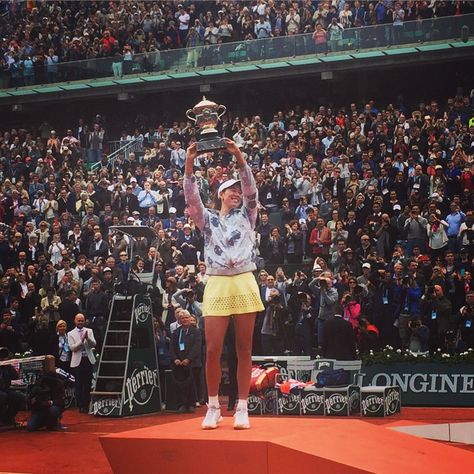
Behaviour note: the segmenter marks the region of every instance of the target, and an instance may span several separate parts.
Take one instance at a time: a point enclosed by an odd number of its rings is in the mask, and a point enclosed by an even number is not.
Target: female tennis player
[[[254,231],[257,215],[257,189],[251,170],[236,144],[226,137],[227,149],[236,159],[240,180],[229,179],[219,186],[217,195],[219,202],[215,209],[207,209],[203,205],[193,171],[193,164],[197,154],[195,143],[187,149],[185,168],[184,190],[190,216],[204,235],[205,243],[205,261],[209,278],[205,288],[203,300],[203,313],[205,319],[206,357],[206,378],[209,396],[207,413],[202,423],[202,429],[215,429],[222,419],[218,397],[218,391],[221,378],[220,360],[224,338],[230,318],[234,320],[238,366],[237,371],[238,393],[238,401],[234,418],[234,429],[246,429],[250,427],[247,408],[247,400],[250,384],[252,339],[256,313],[264,309],[256,281],[252,272],[256,269],[255,260],[255,235]]]

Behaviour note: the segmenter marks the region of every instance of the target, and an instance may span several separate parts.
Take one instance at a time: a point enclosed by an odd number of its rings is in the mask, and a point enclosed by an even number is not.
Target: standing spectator
[[[330,51],[333,52],[340,50],[342,46],[342,39],[344,28],[342,24],[338,23],[337,19],[335,16],[331,21],[331,22],[327,29],[327,33],[329,38],[328,42]]]
[[[461,308],[456,316],[456,327],[459,331],[461,335],[461,339],[464,346],[466,348],[474,349],[474,291],[470,291],[466,293],[465,305]]]
[[[317,54],[327,53],[327,33],[326,31],[320,23],[319,22],[316,26],[315,32],[313,34],[313,39],[315,46],[315,50]]]
[[[299,223],[297,220],[292,220],[286,226],[287,233],[285,238],[286,250],[286,256],[288,264],[297,264],[302,262],[303,255],[304,251],[303,244],[304,236]]]
[[[90,394],[92,379],[92,372],[96,359],[92,349],[96,347],[96,343],[92,329],[85,328],[85,319],[84,314],[80,313],[76,315],[74,322],[76,327],[68,333],[68,343],[72,352],[71,367],[75,370],[76,399],[80,413],[88,413],[90,401]]]
[[[286,17],[285,21],[286,25],[286,29],[289,35],[295,35],[295,34],[299,33],[301,19],[299,14],[297,13],[293,7],[289,7],[289,12]]]
[[[63,320],[59,320],[56,326],[56,333],[53,339],[53,344],[55,359],[55,366],[70,374],[71,350],[68,343],[67,334],[67,323]]]
[[[429,350],[433,353],[443,345],[446,333],[452,329],[452,305],[448,298],[445,298],[443,288],[439,285],[432,285],[427,287],[425,294],[421,298],[421,314],[424,325],[428,327],[430,335],[429,344]]]
[[[470,258],[474,257],[474,212],[471,210],[467,210],[465,216],[465,221],[460,225],[459,230],[459,240],[462,247],[466,249],[470,257]]]
[[[89,142],[90,146],[88,150],[88,159],[90,163],[96,163],[100,161],[102,157],[104,138],[105,132],[102,128],[99,123],[95,123],[92,130],[89,134]]]
[[[179,11],[177,15],[178,28],[180,39],[180,44],[184,45],[186,41],[190,27],[190,15],[186,11],[182,5],[179,6]]]
[[[419,216],[420,209],[418,205],[414,205],[411,210],[409,218],[405,222],[404,227],[407,233],[407,252],[409,256],[412,256],[414,247],[417,246],[419,247],[421,252],[424,253],[425,251],[425,247],[427,231],[427,225],[428,221],[423,217]]]
[[[327,318],[324,324],[324,332],[321,344],[323,356],[330,359],[343,360],[354,360],[357,358],[356,353],[355,336],[353,328],[349,322],[343,319],[343,317],[339,314],[335,314]]]
[[[289,320],[288,312],[282,303],[282,298],[279,289],[275,288],[270,290],[270,294],[267,307],[266,306],[261,332],[261,341],[263,354],[268,355],[282,355],[284,348],[289,348],[288,339],[286,336]]]
[[[194,407],[197,401],[196,386],[196,382],[199,380],[202,366],[201,353],[202,338],[200,330],[191,324],[191,316],[188,310],[182,310],[180,314],[180,326],[172,335],[170,346],[170,355],[174,365],[174,371],[180,370],[184,371],[191,370],[191,382],[185,388],[180,391],[179,411],[191,413],[195,411]]]
[[[48,54],[46,58],[46,66],[48,81],[49,84],[58,82],[58,63],[59,59],[57,55],[55,54],[54,49],[50,48],[48,51]]]
[[[331,230],[326,226],[323,218],[318,218],[316,226],[312,231],[310,235],[309,242],[312,248],[312,253],[313,257],[322,256],[326,258],[329,256],[329,250],[332,240]]]
[[[319,278],[320,297],[319,304],[319,311],[317,321],[317,330],[318,346],[321,348],[324,340],[324,324],[329,318],[335,315],[338,299],[338,292],[333,286],[333,276],[331,272],[323,272]]]
[[[450,205],[450,214],[446,217],[445,221],[448,223],[448,227],[446,231],[448,238],[448,248],[453,252],[457,253],[458,249],[459,249],[458,238],[460,231],[461,225],[465,220],[466,216],[460,209],[459,205],[453,201]]]
[[[397,2],[394,9],[393,14],[393,34],[394,44],[400,44],[402,39],[403,31],[403,26],[405,15],[405,11],[399,2]]]
[[[429,222],[427,226],[428,240],[428,246],[430,251],[430,255],[434,258],[444,255],[445,250],[447,250],[448,244],[448,238],[446,233],[446,229],[450,226],[447,222],[439,219],[435,213],[434,213],[429,216]]]

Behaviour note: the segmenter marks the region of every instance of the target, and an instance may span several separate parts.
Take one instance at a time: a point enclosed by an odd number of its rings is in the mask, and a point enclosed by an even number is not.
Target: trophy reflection
[[[198,129],[198,140],[196,144],[196,148],[197,152],[202,152],[213,151],[226,148],[226,143],[224,139],[220,137],[216,128],[220,119],[226,113],[226,108],[224,105],[220,105],[208,100],[203,95],[203,100],[194,106],[193,109],[186,110],[186,116],[195,123]]]

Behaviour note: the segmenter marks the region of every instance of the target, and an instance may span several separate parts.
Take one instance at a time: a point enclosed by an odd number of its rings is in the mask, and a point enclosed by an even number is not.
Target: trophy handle
[[[217,109],[217,111],[222,110],[224,110],[219,114],[218,115],[219,120],[226,112],[227,109],[226,108],[224,105],[219,105]]]
[[[192,122],[196,123],[196,115],[192,109],[188,109],[186,112],[186,117],[192,121]]]

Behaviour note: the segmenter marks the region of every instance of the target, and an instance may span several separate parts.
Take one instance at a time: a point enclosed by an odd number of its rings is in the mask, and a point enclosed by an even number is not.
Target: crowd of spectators
[[[58,63],[101,58],[113,58],[113,72],[117,77],[135,70],[159,70],[159,52],[171,49],[300,34],[312,33],[317,52],[337,49],[340,45],[343,31],[349,28],[391,24],[395,27],[391,38],[385,38],[387,33],[380,29],[381,38],[374,38],[374,46],[398,42],[405,22],[474,12],[471,1],[416,1],[398,2],[389,0],[351,1],[344,0],[298,1],[218,1],[180,2],[162,1],[146,2],[124,1],[100,1],[3,2],[0,20],[1,55],[0,60],[0,79],[3,87],[28,85],[87,77],[87,64],[80,68],[58,68]],[[198,58],[188,58],[189,65],[197,66]],[[107,61],[107,73],[112,72]]]
[[[339,313],[353,329],[360,355],[388,344],[414,351],[463,351],[474,346],[474,284],[472,278],[474,250],[474,147],[473,96],[461,92],[440,102],[433,100],[413,107],[354,103],[342,108],[297,106],[268,116],[224,116],[220,132],[239,144],[254,172],[259,194],[259,216],[256,230],[258,279],[266,309],[256,318],[254,354],[337,354],[339,349],[325,337],[324,323]],[[183,190],[183,168],[186,147],[197,137],[192,124],[180,121],[123,133],[124,140],[135,134],[143,141],[143,153],[130,153],[109,164],[101,148],[93,148],[84,135],[94,142],[107,125],[99,114],[88,125],[83,119],[57,134],[44,122],[35,134],[25,130],[1,131],[0,136],[0,256],[0,344],[15,354],[30,349],[35,354],[56,354],[58,365],[68,369],[68,356],[59,343],[79,312],[84,313],[100,347],[116,283],[127,282],[131,270],[137,275],[155,270],[152,293],[156,323],[156,338],[162,363],[171,362],[164,356],[167,338],[179,323],[178,310],[186,309],[202,329],[201,301],[207,278],[202,256],[203,237],[188,215]],[[225,151],[198,155],[194,166],[203,201],[213,207],[216,190],[223,181],[237,176],[236,165]],[[155,230],[155,239],[138,238],[131,255],[129,238],[122,232],[108,230],[114,225],[147,226]],[[100,158],[99,170],[91,172],[86,160],[95,161]]]

